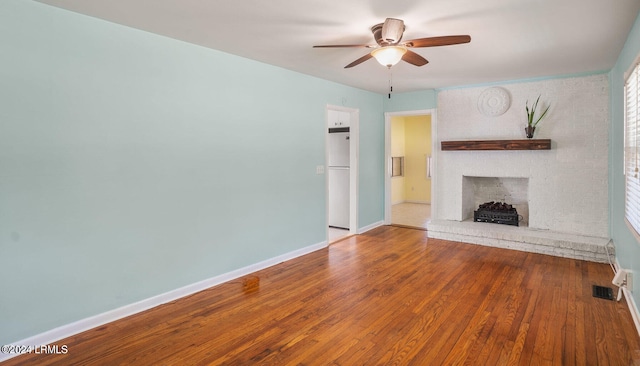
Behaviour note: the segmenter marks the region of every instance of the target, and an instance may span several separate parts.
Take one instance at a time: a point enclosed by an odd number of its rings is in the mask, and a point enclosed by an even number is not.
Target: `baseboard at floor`
[[[26,346],[33,346],[48,345],[58,341],[117,320],[142,312],[166,303],[188,296],[206,289],[238,278],[249,274],[327,247],[328,243],[324,241],[319,243],[309,246],[223,274],[201,281],[164,293],[93,316],[70,323],[19,341],[14,342],[10,344]],[[19,355],[0,353],[0,363]]]
[[[426,227],[414,226],[409,225],[397,224],[391,223],[390,226],[398,227],[402,228],[418,230],[424,231],[428,231]]]
[[[640,313],[638,309],[637,305],[632,295],[632,292],[625,287],[622,287],[622,293],[623,293],[628,306],[637,331],[640,336]],[[613,265],[614,268],[616,273],[621,267],[616,255]]]
[[[359,228],[357,234],[361,234],[376,228],[384,225],[384,221],[379,221],[369,225]]]
[[[638,312],[638,308],[636,303],[632,295],[631,291],[630,291],[626,288],[623,287],[622,290],[626,300],[628,306],[635,325],[637,331],[640,336],[640,313]]]
[[[403,200],[401,201],[392,202],[391,204],[392,206],[398,204],[407,203],[424,204],[429,205],[432,203],[429,201],[411,200]]]

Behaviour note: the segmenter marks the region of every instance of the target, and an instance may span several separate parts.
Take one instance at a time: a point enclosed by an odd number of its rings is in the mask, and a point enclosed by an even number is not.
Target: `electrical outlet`
[[[613,284],[620,287],[623,286],[630,290],[634,289],[633,288],[632,277],[632,273],[630,270],[619,268],[615,275],[613,280],[612,281]]]
[[[627,272],[625,269],[619,268],[618,269],[612,281],[613,284],[619,287],[624,285],[626,280]]]

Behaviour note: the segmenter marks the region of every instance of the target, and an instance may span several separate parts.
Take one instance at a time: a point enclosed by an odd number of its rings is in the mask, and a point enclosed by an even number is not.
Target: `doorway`
[[[327,238],[328,243],[335,242],[351,235],[357,234],[358,222],[357,208],[358,196],[358,157],[359,135],[359,110],[340,106],[327,105],[325,113],[325,148],[326,174],[325,178]],[[347,149],[346,163],[336,163],[335,156],[331,155],[336,151],[336,144],[348,141],[348,145],[339,147],[337,151],[344,153]],[[336,202],[342,207],[336,211]]]
[[[385,189],[385,224],[412,227],[426,230],[430,221],[434,214],[435,171],[436,153],[435,110],[420,110],[385,114]]]

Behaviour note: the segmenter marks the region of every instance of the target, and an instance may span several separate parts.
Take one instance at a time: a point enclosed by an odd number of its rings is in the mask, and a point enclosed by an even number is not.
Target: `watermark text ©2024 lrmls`
[[[0,353],[5,354],[28,354],[32,353],[39,354],[68,354],[68,345],[47,344],[49,345],[26,345],[12,344],[10,345],[2,345],[0,348]]]

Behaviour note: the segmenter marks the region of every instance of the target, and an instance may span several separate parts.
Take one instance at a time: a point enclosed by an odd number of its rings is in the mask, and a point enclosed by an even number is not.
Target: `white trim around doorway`
[[[328,111],[331,110],[346,112],[350,114],[349,128],[350,132],[350,180],[350,189],[349,194],[350,202],[349,225],[349,235],[359,234],[358,225],[358,205],[359,199],[358,192],[359,176],[358,172],[359,154],[359,109],[327,104],[325,110],[325,161],[328,161]],[[328,168],[325,163],[325,208],[326,214],[325,219],[325,223],[329,222],[328,214],[329,212],[328,187]],[[329,239],[328,225],[325,225],[326,229],[326,238]]]
[[[431,180],[432,184],[431,189],[431,213],[432,217],[437,217],[437,199],[434,199],[437,188],[437,164],[438,160],[437,135],[436,109],[428,109],[426,110],[418,110],[395,112],[385,112],[385,167],[384,192],[385,196],[384,205],[384,221],[385,225],[391,224],[391,160],[391,121],[392,117],[401,116],[408,116],[429,115],[431,119],[432,153],[431,167],[432,175]]]

